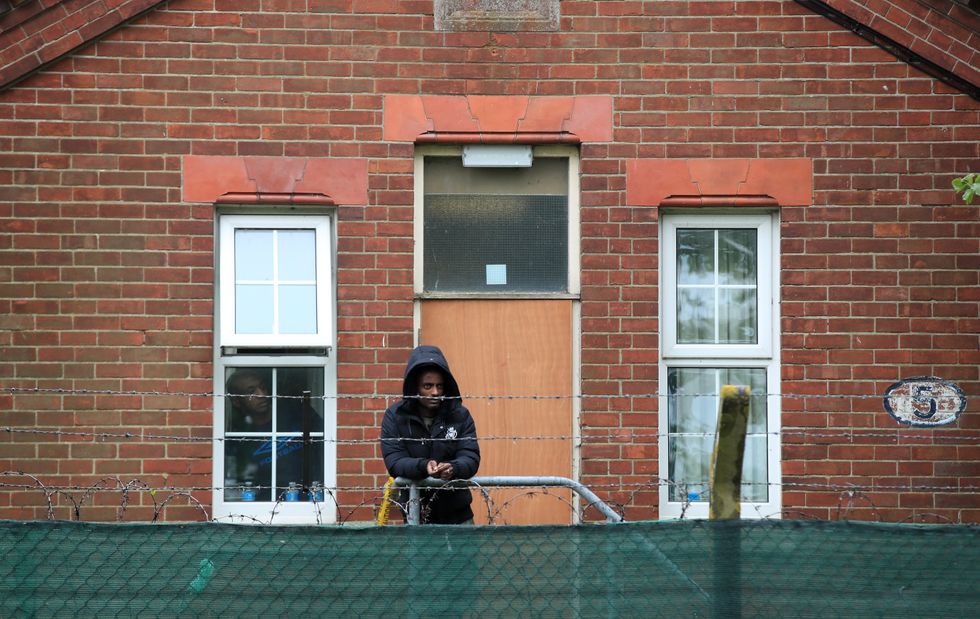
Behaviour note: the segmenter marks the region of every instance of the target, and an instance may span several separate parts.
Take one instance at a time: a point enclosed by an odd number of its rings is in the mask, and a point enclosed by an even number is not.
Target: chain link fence
[[[520,527],[426,526],[422,527],[246,526],[215,524],[98,524],[60,521],[0,522],[0,617],[226,617],[276,615],[387,617],[833,617],[973,617],[980,604],[980,526],[927,525],[769,520],[765,521],[687,521]]]

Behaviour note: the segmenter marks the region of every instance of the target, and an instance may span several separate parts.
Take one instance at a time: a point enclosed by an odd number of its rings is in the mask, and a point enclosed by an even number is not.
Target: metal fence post
[[[447,482],[439,479],[431,478],[416,480],[399,477],[395,478],[393,483],[395,487],[408,487],[410,492],[407,524],[419,524],[421,512],[420,503],[420,487],[433,488],[466,488],[471,486],[484,487],[494,486],[501,487],[517,487],[530,486],[567,488],[576,493],[586,501],[588,506],[594,508],[603,515],[608,523],[622,522],[623,518],[589,489],[577,481],[565,477],[549,476],[538,477],[526,476],[492,476],[488,477],[474,477],[470,479],[458,479]]]
[[[412,481],[409,485],[409,500],[407,520],[407,525],[420,525],[421,509],[420,490],[418,484]]]

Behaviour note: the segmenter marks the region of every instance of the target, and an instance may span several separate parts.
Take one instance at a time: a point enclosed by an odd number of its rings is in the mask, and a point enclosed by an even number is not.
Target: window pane
[[[693,436],[678,436],[671,439],[671,448],[669,454],[670,496],[669,500],[681,502],[688,501],[709,501],[710,460],[713,447],[713,437]]]
[[[280,313],[279,322],[279,333],[290,334],[315,333],[317,328],[316,321],[316,286],[279,286]]]
[[[291,482],[302,489],[304,474],[304,451],[301,437],[280,437],[277,457],[276,496],[278,500],[287,500],[286,493]],[[322,487],[324,483],[323,465],[324,461],[324,444],[321,438],[312,441],[307,453],[311,487],[315,481]],[[302,501],[309,500],[309,494],[301,491],[297,498]],[[323,502],[322,496],[318,501]]]
[[[225,443],[225,500],[249,502],[254,501],[270,501],[272,494],[272,474],[269,438],[227,439]]]
[[[741,501],[758,502],[768,502],[767,465],[768,461],[767,450],[767,437],[763,435],[751,436],[746,437],[745,451],[743,460],[741,497]]]
[[[674,433],[714,433],[717,416],[717,371],[712,368],[669,368],[668,373],[668,381],[670,397],[668,413],[669,417],[669,432]]]
[[[235,332],[243,334],[266,334],[273,333],[274,317],[273,297],[275,288],[271,285],[255,285],[237,284],[235,288]]]
[[[323,405],[324,371],[322,367],[230,367],[225,370],[225,429],[225,499],[229,501],[271,501],[281,499],[292,481],[302,487],[307,470],[310,482],[324,482],[324,418]],[[308,424],[311,443],[304,447],[303,436],[304,423]],[[306,494],[301,493],[300,500],[306,500]]]
[[[715,290],[711,288],[679,288],[677,292],[677,341],[681,344],[692,344],[715,343]]]
[[[272,281],[274,276],[273,249],[273,230],[258,230],[240,229],[235,231],[235,281]]]
[[[677,229],[677,318],[676,331],[678,344],[758,344],[757,253],[757,230],[753,229]]]
[[[481,291],[567,291],[568,237],[568,205],[566,196],[548,195],[505,195],[429,194],[424,197],[424,286],[426,291],[474,292]]]
[[[278,432],[302,432],[304,416],[308,416],[311,433],[323,432],[324,427],[323,410],[323,369],[309,367],[277,368],[277,395],[282,396],[277,399],[278,408],[277,427]],[[304,397],[308,391],[309,397]]]
[[[728,229],[719,231],[718,240],[719,284],[742,284],[755,285],[757,268],[756,263],[757,254],[756,229]]]
[[[727,344],[737,344],[744,343],[755,344],[757,340],[757,327],[758,319],[756,289],[722,289],[718,292],[720,297],[719,308],[719,333],[718,343]]]
[[[707,501],[708,483],[720,401],[718,395],[722,385],[750,386],[751,393],[745,455],[743,459],[742,480],[743,501],[763,502],[768,500],[768,482],[766,369],[762,368],[668,368],[668,457],[670,481],[669,495],[671,501]]]
[[[682,285],[701,284],[715,284],[714,265],[714,230],[688,229],[678,229],[677,234],[677,282]]]
[[[225,394],[225,430],[232,432],[272,432],[273,393],[271,389],[273,370],[269,368],[246,368],[236,369],[230,368],[226,370]]]
[[[761,368],[733,368],[721,371],[720,385],[728,384],[738,386],[748,386],[751,391],[751,398],[748,425],[748,433],[765,433],[767,429],[767,403],[766,370]]]
[[[315,230],[280,230],[278,234],[279,276],[280,281],[314,281],[316,277],[315,266]]]

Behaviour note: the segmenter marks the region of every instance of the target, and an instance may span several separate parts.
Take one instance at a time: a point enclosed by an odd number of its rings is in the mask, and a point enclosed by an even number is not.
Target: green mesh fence
[[[180,525],[2,521],[0,525],[0,615],[4,617],[227,617],[268,615],[390,617],[806,617],[976,617],[980,606],[980,528],[972,526],[889,525],[842,522],[765,521],[708,522],[704,521],[650,522],[562,527],[299,527],[241,526],[206,523]]]

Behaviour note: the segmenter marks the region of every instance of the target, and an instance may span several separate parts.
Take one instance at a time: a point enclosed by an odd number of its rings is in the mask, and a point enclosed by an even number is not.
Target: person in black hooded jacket
[[[460,399],[460,390],[441,350],[433,346],[419,346],[412,351],[405,369],[402,399],[387,408],[381,425],[381,449],[386,468],[391,476],[420,480],[429,476],[445,480],[468,479],[476,474],[480,463],[480,454],[474,421]],[[467,488],[423,490],[422,521],[433,524],[460,524],[473,522],[471,491]]]

